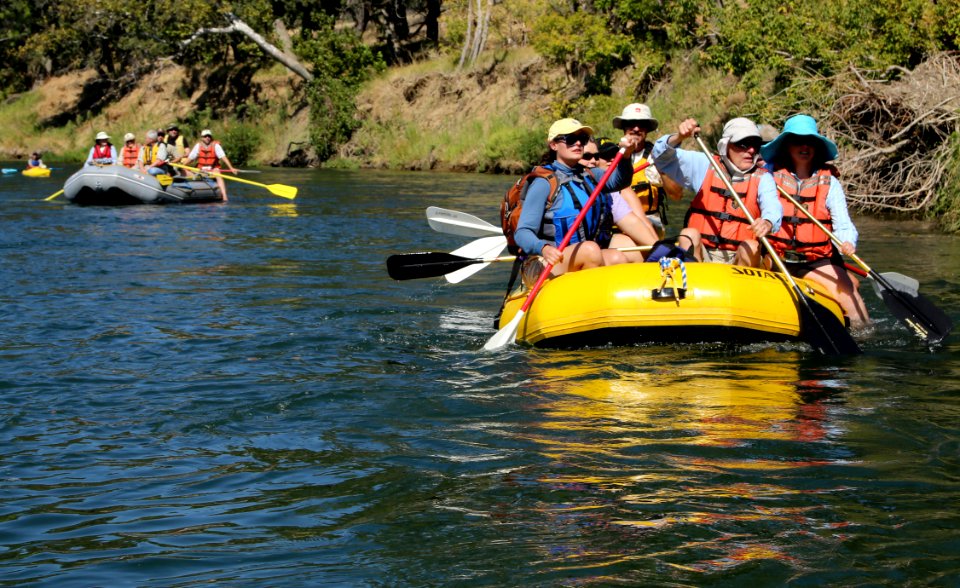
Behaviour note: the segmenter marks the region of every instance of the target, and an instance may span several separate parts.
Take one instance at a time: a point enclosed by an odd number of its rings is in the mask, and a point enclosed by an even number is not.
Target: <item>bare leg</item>
[[[860,293],[855,287],[846,269],[833,265],[826,265],[815,269],[804,275],[804,279],[814,281],[824,286],[837,300],[844,312],[850,319],[852,328],[862,327],[869,323],[869,317]]]
[[[741,242],[737,250],[734,264],[739,266],[754,267],[760,267],[761,261],[761,254],[760,243],[755,240],[746,240]]]

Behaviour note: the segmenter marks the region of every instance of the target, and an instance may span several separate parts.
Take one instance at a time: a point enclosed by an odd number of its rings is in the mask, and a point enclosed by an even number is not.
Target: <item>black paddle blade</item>
[[[800,298],[798,305],[800,323],[801,337],[816,350],[825,355],[854,355],[861,354],[862,350],[850,334],[843,323],[831,312],[826,307],[804,295],[800,291],[796,291]]]
[[[885,280],[877,280],[881,287],[881,297],[892,314],[918,336],[929,344],[934,345],[939,344],[951,331],[953,327],[953,321],[940,309],[922,295],[918,293],[914,294],[898,290]]]
[[[405,280],[438,277],[476,263],[483,263],[483,259],[471,259],[443,252],[419,252],[417,253],[401,254],[389,256],[386,261],[389,276],[396,280]]]

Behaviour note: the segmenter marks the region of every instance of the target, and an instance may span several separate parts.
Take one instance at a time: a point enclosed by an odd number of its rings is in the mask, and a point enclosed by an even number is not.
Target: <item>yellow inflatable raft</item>
[[[29,168],[22,171],[22,175],[29,177],[49,177],[52,171],[48,168],[35,167],[33,168]]]
[[[541,347],[578,347],[586,345],[625,344],[648,342],[747,342],[800,340],[799,316],[794,292],[780,273],[716,263],[688,263],[662,269],[659,263],[631,263],[569,273],[550,280],[543,286],[519,326],[516,340]],[[797,279],[801,290],[844,322],[845,318],[837,302],[817,283]],[[526,289],[520,289],[510,296],[505,305],[500,322],[501,329],[516,315],[526,298]]]

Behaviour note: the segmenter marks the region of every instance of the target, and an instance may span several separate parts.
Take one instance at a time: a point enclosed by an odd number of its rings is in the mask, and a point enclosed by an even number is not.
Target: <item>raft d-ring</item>
[[[663,281],[660,288],[652,292],[653,299],[667,299],[672,298],[678,302],[685,297],[687,286],[687,277],[685,264],[681,259],[672,257],[664,257],[659,260],[661,277],[663,277]],[[666,288],[668,280],[672,287]],[[677,278],[678,272],[680,276],[679,284]]]

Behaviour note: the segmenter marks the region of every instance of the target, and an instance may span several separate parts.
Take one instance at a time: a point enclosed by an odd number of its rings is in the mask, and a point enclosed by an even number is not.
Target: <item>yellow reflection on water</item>
[[[272,203],[268,205],[268,212],[269,216],[278,217],[298,217],[297,205],[294,203]]]
[[[844,462],[823,449],[840,432],[829,424],[828,399],[836,392],[814,380],[802,378],[797,362],[791,357],[736,363],[727,358],[658,365],[595,366],[588,361],[564,364],[560,355],[534,358],[534,377],[539,384],[541,421],[524,433],[557,465],[538,480],[563,501],[541,504],[541,514],[566,526],[579,519],[584,526],[613,529],[642,538],[642,545],[667,544],[655,555],[611,551],[606,558],[649,557],[696,572],[721,570],[750,561],[773,560],[793,565],[793,557],[786,555],[792,538],[845,522],[821,519],[832,516],[813,495],[843,488],[812,489],[796,482],[819,468]],[[695,535],[698,539],[677,543],[675,536]],[[760,534],[747,538],[739,535],[742,530]],[[590,553],[586,547],[566,553]]]

